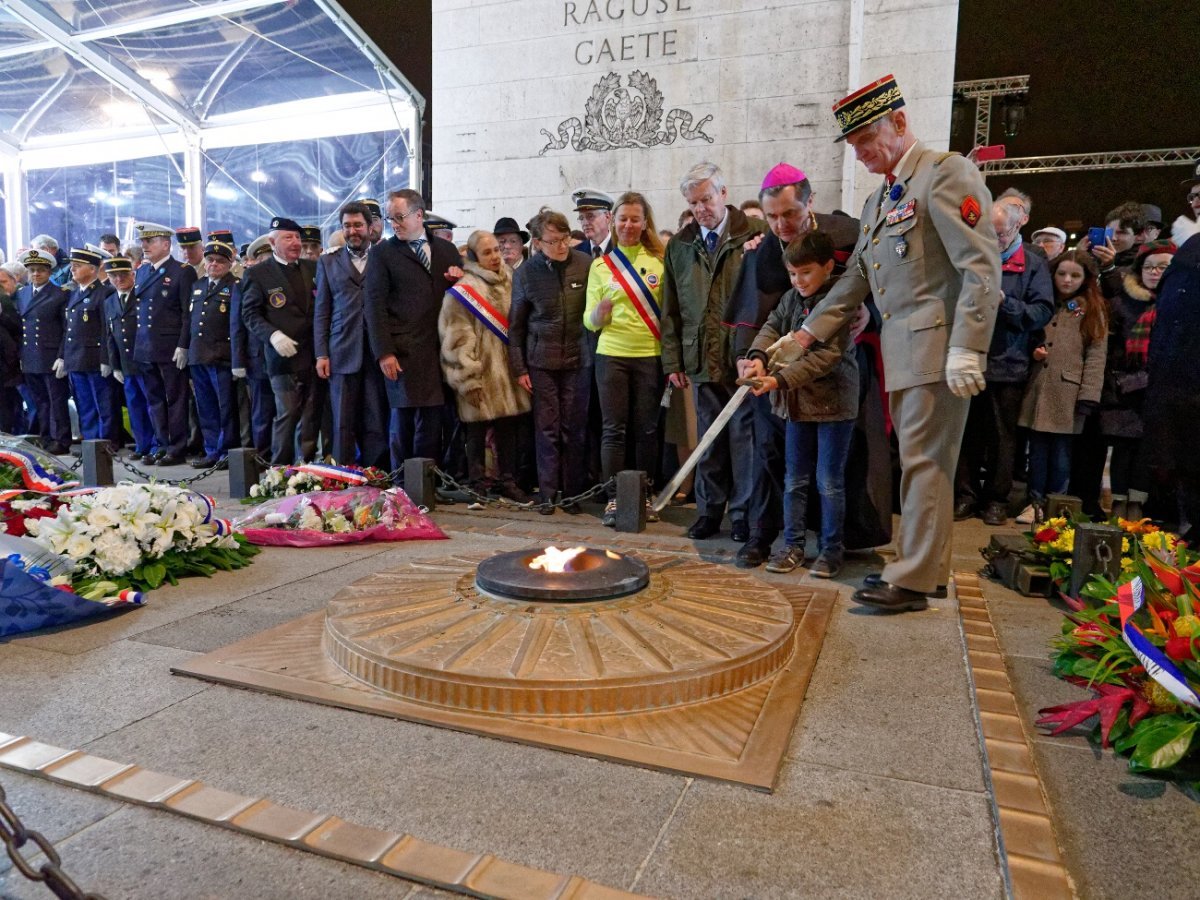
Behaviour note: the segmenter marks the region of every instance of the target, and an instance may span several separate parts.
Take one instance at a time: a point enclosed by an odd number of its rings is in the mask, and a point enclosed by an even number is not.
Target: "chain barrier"
[[[227,462],[222,460],[195,475],[174,479],[162,478],[145,471],[120,456],[112,456],[112,459],[127,471],[148,482],[178,487],[189,487],[217,472],[227,470]]]
[[[84,891],[61,869],[61,857],[49,840],[38,831],[28,828],[8,803],[4,788],[0,784],[0,837],[16,870],[28,880],[45,884],[50,891],[61,900],[105,900],[101,895]],[[46,861],[36,868],[30,860],[19,851],[28,844],[43,854]]]
[[[607,492],[615,486],[615,478],[597,484],[575,496],[552,501],[539,502],[532,500],[525,502],[517,502],[505,497],[500,497],[484,494],[458,481],[451,475],[435,465],[433,472],[438,481],[438,488],[463,494],[472,502],[487,507],[517,509],[526,511],[550,508],[564,508],[589,501]],[[394,480],[400,471],[392,474]]]

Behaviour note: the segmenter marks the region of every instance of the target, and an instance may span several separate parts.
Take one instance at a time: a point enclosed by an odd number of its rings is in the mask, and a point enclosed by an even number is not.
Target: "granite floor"
[[[912,896],[1001,897],[1006,885],[954,598],[934,603],[929,611],[896,618],[867,614],[848,600],[851,590],[880,560],[875,554],[853,559],[833,585],[842,591],[774,794],[233,689],[170,674],[170,666],[320,608],[339,588],[375,571],[448,551],[508,550],[557,536],[611,535],[590,515],[471,512],[458,504],[435,513],[452,541],[309,550],[267,549],[250,568],[154,592],[146,607],[78,627],[34,633],[0,643],[0,729],[310,810],[559,873],[575,874],[615,888],[664,897]],[[113,898],[330,898],[447,896],[432,889],[178,817],[0,770],[11,805],[59,846],[65,868],[84,886]],[[1123,763],[1077,737],[1039,738],[1034,744],[1065,855],[1081,897],[1193,896],[1200,859],[1185,850],[1184,829],[1195,830],[1196,800],[1170,785],[1126,774]],[[1054,606],[986,586],[1023,715],[1079,694],[1049,674],[1046,644],[1059,625]],[[626,545],[686,552],[729,565],[736,546],[725,537],[696,544],[680,537],[692,511],[678,508]],[[976,519],[956,526],[955,567],[975,571],[990,530]],[[0,857],[0,897],[40,898],[46,890],[25,881]],[[239,512],[219,474],[202,485],[228,514]]]

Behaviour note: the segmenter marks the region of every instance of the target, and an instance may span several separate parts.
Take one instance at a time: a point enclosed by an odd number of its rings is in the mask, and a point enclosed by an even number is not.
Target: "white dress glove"
[[[984,359],[983,353],[965,348],[951,347],[947,356],[945,372],[947,385],[955,396],[965,399],[978,394],[986,387],[983,373]]]
[[[776,371],[798,360],[804,354],[805,350],[795,339],[792,332],[788,332],[777,340],[765,350],[768,357],[768,371]]]
[[[124,385],[125,383],[125,374],[119,369],[117,369],[112,372],[113,376],[119,384]]]
[[[66,377],[67,373],[65,369],[65,361],[61,358],[54,360],[52,365],[52,369],[57,379],[62,379]]]
[[[100,373],[103,378],[107,378],[112,375],[112,367],[106,364],[101,364],[100,369]]]
[[[231,373],[233,378],[237,380],[244,379],[247,377],[247,370],[244,368],[233,368]]]
[[[280,357],[289,358],[297,354],[299,347],[298,343],[279,330],[277,330],[270,335],[270,343]]]
[[[182,370],[187,367],[188,353],[187,349],[177,347],[173,354],[173,360],[178,369]]]

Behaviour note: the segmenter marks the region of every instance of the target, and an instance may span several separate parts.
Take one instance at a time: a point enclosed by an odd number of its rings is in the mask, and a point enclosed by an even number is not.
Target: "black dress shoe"
[[[864,587],[878,587],[886,584],[879,573],[871,573],[864,577],[863,581]],[[947,595],[947,586],[943,585],[935,588],[936,589],[925,596],[934,599],[946,599]]]
[[[1007,522],[1007,509],[1004,503],[998,502],[991,502],[987,506],[982,515],[983,522],[990,526],[1004,526]]]
[[[953,517],[955,521],[960,521],[971,518],[975,515],[976,507],[974,501],[969,499],[965,499],[956,501],[953,512]]]
[[[162,466],[176,466],[184,464],[185,460],[181,457],[170,454],[165,454],[155,457],[155,464]]]
[[[761,537],[751,537],[739,550],[735,559],[736,566],[740,568],[754,568],[764,563],[770,554],[771,542]]]
[[[583,512],[582,508],[578,502],[572,502],[563,503],[560,507],[564,513],[572,515],[577,515]]]
[[[895,585],[885,583],[878,585],[859,589],[852,597],[853,602],[890,612],[925,610],[928,606],[926,595],[922,592],[909,590]]]
[[[709,538],[720,532],[720,520],[714,517],[701,515],[687,531],[687,537],[696,540],[701,540]]]
[[[212,457],[194,457],[187,460],[187,464],[191,467],[197,469],[205,469],[209,468],[217,463],[217,459]]]
[[[733,520],[731,528],[731,539],[735,542],[745,544],[749,539],[750,533],[748,523],[744,520]]]

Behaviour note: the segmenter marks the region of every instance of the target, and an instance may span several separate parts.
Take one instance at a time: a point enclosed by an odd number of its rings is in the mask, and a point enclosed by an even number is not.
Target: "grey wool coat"
[[[445,381],[455,393],[459,418],[465,422],[483,422],[521,414],[531,410],[530,394],[517,385],[510,372],[507,345],[451,294],[444,295],[438,322],[441,365]],[[497,274],[470,261],[464,264],[465,276],[458,282],[472,288],[503,316],[508,317],[511,305],[512,287],[512,271],[505,264]]]
[[[1083,419],[1076,421],[1075,410],[1077,401],[1099,403],[1103,383],[1107,350],[1107,339],[1086,343],[1080,329],[1083,319],[1060,303],[1045,330],[1045,346],[1049,354],[1043,362],[1033,361],[1023,398],[1018,425],[1039,432],[1057,434],[1080,433]]]

